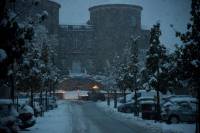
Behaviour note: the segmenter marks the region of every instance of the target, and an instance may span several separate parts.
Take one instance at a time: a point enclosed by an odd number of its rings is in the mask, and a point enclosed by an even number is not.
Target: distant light
[[[100,88],[96,85],[95,84],[92,88],[96,90],[97,89],[98,89]]]

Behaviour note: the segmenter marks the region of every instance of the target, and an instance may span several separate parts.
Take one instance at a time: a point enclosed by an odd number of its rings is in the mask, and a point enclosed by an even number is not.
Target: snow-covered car
[[[41,108],[41,107],[38,102],[33,102],[34,115],[37,117],[37,116],[41,116],[42,109]]]
[[[56,100],[56,98],[52,96],[47,98],[49,99],[48,100],[49,104],[48,103],[49,107],[47,108],[52,109],[53,109],[57,107],[58,106]]]
[[[179,97],[173,97],[169,99],[164,103],[162,105],[162,110],[161,117],[162,115],[162,120],[166,121],[167,123],[171,123],[188,122],[194,122],[197,116],[197,99],[192,97],[188,97],[183,96]]]
[[[126,102],[131,102],[132,101],[134,97],[132,93],[131,94],[127,94],[126,97]],[[125,103],[124,97],[119,97],[118,100],[119,103]]]
[[[19,111],[18,109],[19,115],[19,119],[21,120],[19,124],[19,127],[22,129],[28,128],[33,126],[36,122],[36,120],[34,116],[34,112],[33,108],[26,104],[21,104],[23,105],[18,105],[19,107]]]
[[[195,100],[197,99],[189,95],[168,95],[170,96],[162,97],[161,102],[162,106],[163,105],[168,102],[177,102],[182,101],[180,102],[184,101],[188,101],[186,102],[191,101],[189,102],[193,101],[197,101]]]
[[[123,104],[117,107],[118,112],[131,113],[137,110],[136,109],[134,102],[129,102],[124,104]]]
[[[42,115],[42,112],[45,112],[45,101],[46,103],[45,99],[46,101],[45,96],[44,94],[41,98],[40,95],[34,97],[34,102],[37,102],[39,105],[39,107],[38,106],[37,104],[37,108],[39,108],[40,108],[41,112]]]
[[[0,99],[0,133],[17,133],[19,131],[18,122],[17,124],[18,120],[17,118],[19,114],[18,113],[14,107],[12,103],[12,100],[8,99]]]

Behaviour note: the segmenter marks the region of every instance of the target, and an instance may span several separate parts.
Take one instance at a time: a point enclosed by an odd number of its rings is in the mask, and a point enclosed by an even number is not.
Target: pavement
[[[100,108],[93,102],[71,101],[69,101],[68,104],[68,108],[72,118],[72,133],[147,133],[147,131],[141,127],[140,127],[136,125],[131,125],[133,124],[125,120],[120,120],[115,117],[112,115],[108,114]]]

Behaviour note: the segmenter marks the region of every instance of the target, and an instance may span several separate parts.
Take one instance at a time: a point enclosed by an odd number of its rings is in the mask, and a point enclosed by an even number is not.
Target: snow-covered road
[[[178,133],[182,133],[182,131],[177,130],[173,130],[183,128],[186,132],[185,133],[194,132],[194,126],[196,125],[187,124],[169,125],[169,126],[163,123],[155,123],[152,121],[146,121],[139,118],[133,117],[133,114],[125,114],[117,112],[101,103],[97,103],[88,101],[80,101],[76,100],[72,101],[67,100],[65,101],[59,101],[58,108],[45,113],[45,117],[37,118],[37,122],[35,126],[24,131],[19,132],[22,133],[172,133],[174,131]]]
[[[121,120],[107,113],[101,108],[97,106],[96,107],[96,103],[87,101],[86,102],[80,101],[75,101],[60,101],[57,109],[50,111],[45,113],[45,116],[37,119],[37,121],[36,125],[26,130],[19,132],[22,133],[146,133],[146,131],[142,128],[135,125],[133,125],[127,121]],[[149,130],[148,133],[152,133]]]
[[[72,118],[72,133],[147,133],[146,129],[144,129],[138,126],[134,125],[133,125],[127,121],[122,119],[119,119],[107,113],[96,105],[94,102],[87,102],[75,101],[71,101],[70,103],[69,101],[70,110]],[[150,131],[148,131],[148,133],[153,133]]]

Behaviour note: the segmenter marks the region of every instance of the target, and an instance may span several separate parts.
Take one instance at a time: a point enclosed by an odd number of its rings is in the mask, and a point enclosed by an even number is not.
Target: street
[[[167,133],[184,132],[185,133],[194,132],[195,125],[187,124],[166,125],[165,123],[154,123],[154,125],[152,121],[147,121],[136,118],[130,114],[123,114],[116,112],[112,112],[109,107],[105,106],[104,107],[100,106],[101,102],[96,103],[96,102],[87,101],[69,100],[62,100],[58,102],[58,108],[49,111],[45,113],[43,117],[38,117],[36,123],[33,127],[20,131],[20,133]],[[173,130],[178,129],[175,131]],[[177,130],[182,129],[184,130]]]
[[[143,129],[125,121],[117,119],[110,115],[105,113],[105,112],[95,105],[95,103],[91,102],[71,101],[70,101],[65,104],[69,104],[68,107],[70,114],[71,112],[72,120],[72,133],[113,133],[111,132],[118,133],[143,133],[147,132]]]

